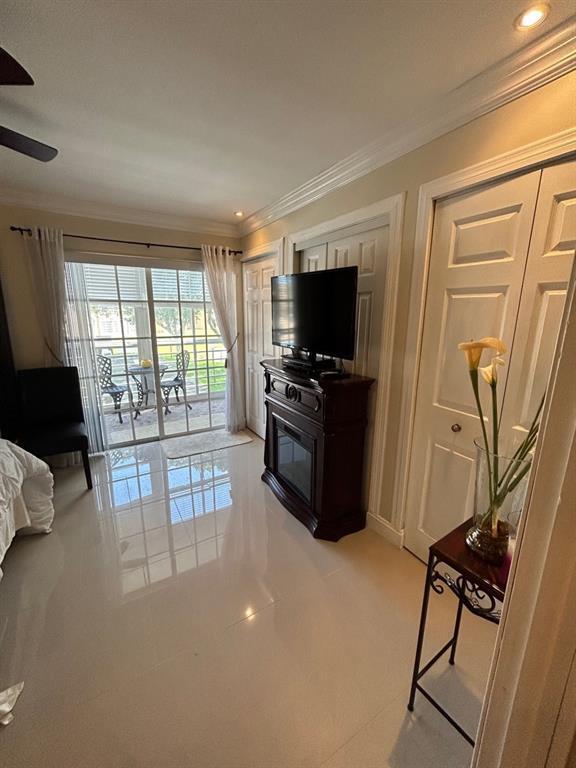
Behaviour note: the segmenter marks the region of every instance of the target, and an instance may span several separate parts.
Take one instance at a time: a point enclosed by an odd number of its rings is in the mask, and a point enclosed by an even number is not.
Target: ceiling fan
[[[57,149],[0,125],[0,145],[46,163],[51,160],[59,153]],[[34,85],[34,81],[25,68],[4,49],[0,46],[0,86],[7,85],[15,86],[28,85]]]

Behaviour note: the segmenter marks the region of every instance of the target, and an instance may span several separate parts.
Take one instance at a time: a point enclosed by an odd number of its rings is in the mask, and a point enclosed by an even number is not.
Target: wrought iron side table
[[[500,621],[502,603],[504,598],[509,564],[502,566],[489,565],[469,550],[465,543],[465,535],[472,523],[470,519],[430,546],[416,654],[408,707],[408,711],[413,711],[416,692],[420,692],[451,724],[473,747],[475,741],[460,725],[432,696],[420,683],[421,677],[450,649],[449,663],[454,665],[463,607],[467,608],[471,613],[496,624]],[[458,599],[454,629],[452,637],[433,657],[428,663],[420,667],[430,592],[431,588],[438,594],[443,594],[446,586]],[[451,574],[449,569],[455,571],[456,575]]]

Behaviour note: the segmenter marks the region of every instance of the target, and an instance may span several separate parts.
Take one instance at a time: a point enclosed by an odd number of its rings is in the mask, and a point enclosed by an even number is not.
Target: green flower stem
[[[525,438],[519,446],[514,454],[510,463],[500,479],[498,485],[503,485],[508,478],[520,465],[524,458],[534,445],[540,426],[538,420],[543,407],[545,395],[544,394]]]
[[[480,523],[480,527],[485,528],[489,522],[490,524],[490,528],[492,532],[492,535],[495,535],[492,527],[492,523],[494,512],[493,506],[491,504],[490,506],[482,518]]]
[[[509,475],[515,471],[520,464],[527,453],[534,444],[534,440],[537,434],[537,429],[536,432],[528,433],[525,438],[520,444],[512,457],[508,466],[500,478],[497,491],[500,487],[505,485],[506,481],[509,479]]]
[[[529,470],[531,466],[531,460],[524,464],[521,470],[516,477],[512,479],[507,487],[507,493],[511,493],[514,489],[520,482]]]
[[[523,450],[515,461],[512,469],[506,482],[501,490],[496,494],[503,501],[507,494],[513,490],[524,475],[531,464],[531,459],[526,458],[536,442],[537,436],[537,431],[530,439],[526,439],[521,446]],[[514,474],[520,469],[520,475]]]
[[[498,416],[497,389],[497,383],[494,378],[491,384],[492,414],[493,459],[493,491],[495,495],[498,487],[499,471],[499,456],[498,439],[499,435]],[[492,532],[493,536],[497,535],[498,520],[497,519],[497,511],[498,507],[494,508],[496,504],[491,504],[493,513],[492,518]]]
[[[492,471],[490,459],[490,452],[487,433],[481,404],[479,395],[478,384],[478,369],[469,369],[470,377],[480,420],[485,447],[488,472],[489,488],[490,506],[491,508],[494,496],[494,491],[492,483]]]

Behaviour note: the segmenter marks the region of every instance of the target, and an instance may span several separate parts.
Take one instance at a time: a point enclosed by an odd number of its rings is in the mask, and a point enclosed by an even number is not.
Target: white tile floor
[[[0,690],[23,679],[26,684],[12,725],[0,732],[0,762],[3,768],[291,768],[464,768],[470,761],[471,747],[420,697],[413,715],[405,710],[418,625],[424,566],[407,552],[397,550],[368,529],[334,544],[315,540],[281,506],[260,480],[262,444],[257,438],[250,444],[186,459],[166,460],[157,444],[116,451],[93,462],[95,490],[86,493],[80,470],[59,470],[56,481],[56,519],[53,534],[17,540],[6,557],[0,591]],[[456,667],[441,662],[426,681],[470,730],[476,725],[496,629],[492,625],[465,614]],[[432,596],[427,655],[449,637],[455,604],[451,595]]]

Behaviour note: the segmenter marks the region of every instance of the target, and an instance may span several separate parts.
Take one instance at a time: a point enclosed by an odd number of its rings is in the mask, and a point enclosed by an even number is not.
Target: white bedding
[[[0,438],[0,565],[17,530],[23,533],[50,533],[54,516],[53,501],[53,477],[47,464],[18,446],[6,440]],[[3,572],[0,567],[0,580]]]

